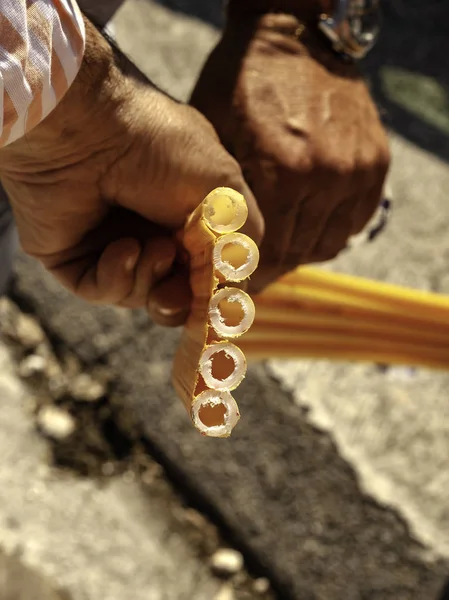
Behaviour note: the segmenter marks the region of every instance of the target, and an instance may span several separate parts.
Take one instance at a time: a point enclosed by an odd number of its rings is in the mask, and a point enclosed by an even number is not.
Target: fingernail
[[[136,265],[139,258],[139,254],[135,254],[135,255],[129,257],[125,260],[124,264],[124,268],[127,272],[131,272],[134,270]]]
[[[189,279],[187,273],[176,273],[156,286],[150,293],[148,303],[148,311],[155,322],[165,326],[178,326],[183,324],[187,318],[190,311],[191,301],[191,294],[189,286]]]
[[[169,259],[164,259],[155,264],[153,272],[156,278],[160,279],[163,278],[168,275],[172,268],[173,264],[173,259],[171,258]]]
[[[159,306],[154,310],[157,312],[162,316],[165,317],[175,317],[189,310],[185,307],[171,307]]]

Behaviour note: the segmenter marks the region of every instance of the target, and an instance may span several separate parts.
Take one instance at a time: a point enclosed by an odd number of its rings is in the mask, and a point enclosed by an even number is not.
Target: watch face
[[[380,13],[379,0],[350,0],[346,2],[347,7],[345,20],[348,28],[345,33],[349,34],[347,41],[351,46],[359,47],[361,51],[370,49],[376,41],[380,27]]]
[[[379,33],[381,17],[379,0],[335,0],[335,8],[332,15],[323,14],[320,18],[319,28],[331,41],[335,50],[354,59],[362,58],[373,46]]]

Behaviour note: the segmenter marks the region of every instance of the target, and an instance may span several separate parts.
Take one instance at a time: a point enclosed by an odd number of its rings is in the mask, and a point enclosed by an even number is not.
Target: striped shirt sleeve
[[[0,0],[0,147],[15,141],[40,123],[55,107],[72,84],[80,68],[84,53],[85,41],[85,32],[83,18],[75,0]]]

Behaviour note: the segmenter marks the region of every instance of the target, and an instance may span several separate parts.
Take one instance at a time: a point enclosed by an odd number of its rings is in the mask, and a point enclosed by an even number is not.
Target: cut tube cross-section
[[[190,413],[195,426],[202,434],[213,437],[228,437],[239,419],[238,407],[230,392],[239,386],[246,373],[246,360],[244,354],[236,344],[229,341],[243,335],[252,325],[255,314],[254,303],[246,293],[231,284],[243,281],[252,275],[258,265],[259,255],[257,245],[247,236],[237,232],[245,224],[248,214],[246,202],[241,194],[228,188],[219,188],[210,193],[189,219],[181,236],[181,241],[190,257],[190,282],[193,296],[191,313],[185,327],[175,359],[173,378],[174,385]]]

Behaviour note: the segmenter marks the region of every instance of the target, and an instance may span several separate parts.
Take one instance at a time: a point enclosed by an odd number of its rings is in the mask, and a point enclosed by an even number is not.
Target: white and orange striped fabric
[[[62,98],[73,82],[78,72],[84,55],[85,33],[83,18],[75,0],[0,0],[0,146],[4,146],[16,140],[32,129],[48,115]]]

